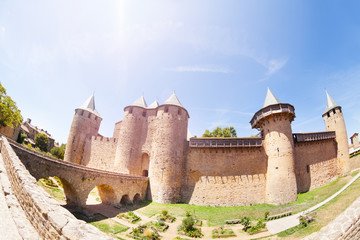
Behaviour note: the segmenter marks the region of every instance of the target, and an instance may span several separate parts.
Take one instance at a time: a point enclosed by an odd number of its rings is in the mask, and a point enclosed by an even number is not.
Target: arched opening
[[[149,168],[149,155],[146,153],[142,153],[141,158],[141,170],[142,176],[148,177],[149,173],[148,174]]]
[[[109,185],[105,184],[100,184],[92,189],[89,194],[86,203],[88,205],[95,205],[103,203],[106,204],[116,204],[116,197],[114,189]]]
[[[58,177],[54,176],[52,177],[48,177],[42,178],[38,180],[38,185],[39,185],[44,188],[44,190],[52,196],[52,198],[53,198],[62,204],[66,204],[66,197],[65,195],[62,181]]]
[[[133,199],[133,203],[135,204],[141,201],[141,197],[139,193],[136,193]]]
[[[53,177],[48,177],[42,178],[38,180],[38,184],[44,188],[46,192],[48,192],[53,198],[59,202],[64,205],[73,206],[77,206],[79,201],[78,195],[74,187],[66,180],[62,178],[60,178],[56,176],[51,176]]]
[[[128,195],[123,195],[121,199],[120,204],[125,205],[127,205],[132,204],[132,203]]]

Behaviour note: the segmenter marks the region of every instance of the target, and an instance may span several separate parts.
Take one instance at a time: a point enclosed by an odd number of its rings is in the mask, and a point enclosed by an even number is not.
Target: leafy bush
[[[40,148],[41,151],[47,152],[48,142],[49,144],[49,139],[47,135],[40,133],[39,133],[35,135],[35,140],[36,146]]]
[[[161,214],[164,216],[167,216],[168,215],[168,211],[166,210],[162,210]]]
[[[62,160],[64,159],[64,155],[66,146],[65,144],[62,144],[61,147],[56,147],[52,148],[50,152],[51,152],[51,155],[57,158]]]
[[[26,134],[21,133],[21,134],[18,135],[18,137],[17,142],[21,144],[25,141],[23,140],[28,137]]]
[[[182,223],[179,227],[178,230],[184,232],[186,236],[192,237],[199,238],[203,236],[202,232],[201,234],[201,229],[194,226],[195,222],[194,218],[191,216],[186,217],[188,218],[183,219]]]
[[[240,219],[240,224],[242,224],[244,226],[243,229],[245,232],[251,227],[250,224],[250,218],[246,216],[244,216],[244,217]]]
[[[266,221],[268,217],[270,213],[271,212],[267,211],[264,213],[264,218]]]

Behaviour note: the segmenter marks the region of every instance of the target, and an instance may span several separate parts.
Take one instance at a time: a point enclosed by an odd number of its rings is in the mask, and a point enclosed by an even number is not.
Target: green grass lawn
[[[288,211],[293,211],[293,213],[302,211],[326,199],[339,190],[348,182],[352,179],[351,175],[341,177],[326,185],[311,191],[304,193],[298,194],[298,199],[294,202],[287,204],[281,205],[259,204],[251,206],[229,207],[216,207],[198,206],[186,204],[161,204],[150,201],[143,203],[144,207],[140,207],[137,211],[142,214],[149,216],[161,213],[162,210],[168,210],[170,214],[185,217],[185,212],[189,211],[194,214],[197,218],[208,221],[208,226],[220,226],[224,224],[225,220],[238,219],[244,216],[248,216],[253,220],[263,218],[266,211],[269,211],[271,215]]]

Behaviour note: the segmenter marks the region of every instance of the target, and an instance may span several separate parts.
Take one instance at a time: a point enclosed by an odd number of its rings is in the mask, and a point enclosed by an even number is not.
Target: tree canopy
[[[66,146],[66,144],[61,144],[61,146],[59,147],[55,147],[50,150],[52,151],[50,151],[53,156],[59,159],[63,159],[62,160],[64,159],[64,155]]]
[[[236,131],[233,126],[227,127],[222,128],[218,126],[211,132],[210,132],[207,128],[202,136],[203,137],[237,137],[237,135]]]
[[[39,133],[35,135],[35,141],[37,148],[38,146],[41,151],[47,152],[48,149],[47,149],[49,141],[48,136],[42,133]]]
[[[6,94],[6,90],[2,85],[0,82],[0,126],[8,126],[13,127],[14,125],[17,126],[23,121],[23,118],[19,110],[16,105],[16,104],[11,98],[11,97]]]

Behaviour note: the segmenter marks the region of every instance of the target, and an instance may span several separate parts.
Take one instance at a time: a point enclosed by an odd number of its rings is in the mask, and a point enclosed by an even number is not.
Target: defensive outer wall
[[[143,96],[124,109],[124,118],[116,123],[112,138],[105,138],[98,133],[101,118],[95,107],[94,96],[90,97],[80,108],[76,109],[67,144],[65,161],[76,163],[99,169],[115,171],[121,173],[149,177],[149,189],[147,197],[155,202],[164,203],[182,202],[199,205],[220,206],[230,206],[249,205],[262,203],[281,204],[288,203],[296,200],[297,194],[325,185],[341,175],[346,174],[350,171],[347,136],[344,118],[340,108],[327,93],[327,106],[323,117],[327,131],[310,133],[292,133],[291,123],[295,117],[295,108],[290,104],[282,103],[268,90],[264,105],[250,121],[251,127],[259,130],[261,136],[252,138],[188,138],[187,133],[189,114],[174,94],[160,106],[156,101],[148,107]]]

